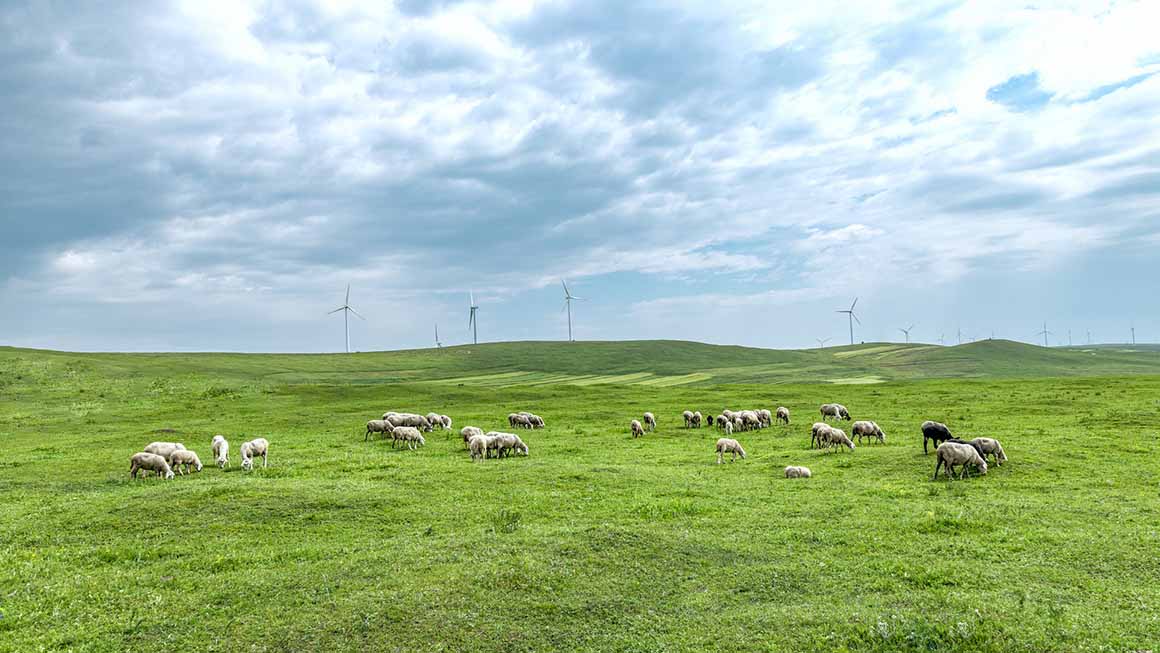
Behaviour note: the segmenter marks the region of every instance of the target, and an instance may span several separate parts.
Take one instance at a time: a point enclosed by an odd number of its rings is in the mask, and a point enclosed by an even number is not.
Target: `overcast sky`
[[[16,2],[0,7],[0,344],[82,350],[334,351],[343,348],[341,315],[328,315],[351,283],[353,304],[368,320],[351,323],[352,346],[364,350],[429,346],[436,321],[445,345],[467,341],[468,290],[477,294],[481,340],[565,339],[561,277],[582,297],[575,314],[577,339],[673,338],[774,347],[813,347],[815,338],[849,339],[843,308],[860,296],[856,340],[897,340],[911,322],[915,341],[996,336],[1035,342],[1045,320],[1053,342],[1127,341],[1133,324],[1141,341],[1160,339],[1160,2],[909,2],[793,2],[451,1],[147,3]]]

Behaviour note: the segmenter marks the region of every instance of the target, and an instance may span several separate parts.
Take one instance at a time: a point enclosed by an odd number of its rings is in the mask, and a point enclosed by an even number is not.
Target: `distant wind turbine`
[[[469,329],[471,329],[473,334],[473,344],[478,344],[477,337],[477,321],[476,314],[479,308],[476,304],[474,300],[473,292],[469,292]]]
[[[962,345],[963,334],[961,330],[961,328],[957,328],[956,331],[958,344]]]
[[[1044,322],[1043,329],[1042,331],[1036,333],[1035,335],[1042,335],[1044,339],[1044,347],[1049,347],[1048,335],[1053,335],[1053,332],[1050,332],[1047,328],[1046,322]]]
[[[571,303],[573,300],[584,301],[583,298],[577,297],[571,294],[565,280],[561,280],[564,292],[564,307],[567,311],[568,317],[568,338],[569,342],[573,342],[572,329],[572,324]]]
[[[1087,344],[1090,345],[1092,344],[1091,333],[1089,329],[1086,333],[1087,335]]]
[[[909,344],[909,335],[914,326],[913,322],[909,327],[897,329],[905,334],[905,342]]]
[[[346,353],[350,353],[349,324],[349,314],[352,313],[365,321],[365,318],[349,305],[350,287],[349,283],[346,292],[344,304],[340,307],[327,313],[332,314],[340,311],[344,311],[344,325],[346,348]]]
[[[850,344],[854,345],[853,326],[854,322],[857,321],[859,325],[861,324],[854,311],[858,299],[857,296],[850,308],[846,310],[838,310],[834,312],[843,313],[848,314],[850,335]]]
[[[1068,331],[1068,346],[1071,347],[1073,343],[1072,342],[1072,331],[1070,328]]]
[[[940,333],[938,340],[939,344],[942,345],[944,344],[944,334]]]
[[[1131,328],[1131,334],[1132,344],[1135,345],[1136,343],[1136,339],[1134,325]]]
[[[820,349],[825,347],[825,343],[826,343],[832,338],[819,339],[815,338],[815,339],[818,343],[818,348]]]
[[[442,344],[439,337],[438,326],[437,321],[434,326],[434,331],[435,341],[437,348],[441,348]]]

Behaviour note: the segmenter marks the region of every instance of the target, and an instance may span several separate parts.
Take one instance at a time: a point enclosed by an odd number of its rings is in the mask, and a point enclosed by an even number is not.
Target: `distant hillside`
[[[217,379],[256,380],[277,383],[349,383],[424,382],[478,386],[629,384],[661,387],[698,384],[810,382],[827,383],[873,383],[897,379],[1086,376],[1160,374],[1160,348],[1121,346],[1046,348],[1002,340],[989,340],[951,347],[881,343],[807,350],[772,350],[675,341],[577,342],[513,342],[419,350],[349,354],[95,354],[0,348],[0,389],[25,375],[90,373],[123,378],[145,378],[188,375]]]

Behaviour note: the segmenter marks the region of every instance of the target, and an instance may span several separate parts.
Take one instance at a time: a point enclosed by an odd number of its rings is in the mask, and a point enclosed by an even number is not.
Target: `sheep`
[[[978,437],[969,442],[975,446],[977,450],[981,450],[983,459],[986,460],[987,455],[993,455],[997,466],[1008,460],[999,441],[992,438]]]
[[[486,458],[490,438],[486,435],[480,434],[471,437],[469,441],[468,446],[472,460],[481,460]]]
[[[220,468],[224,469],[230,466],[229,455],[229,444],[223,435],[216,435],[211,442],[211,450],[214,457],[215,461]]]
[[[840,419],[840,413],[836,404],[827,403],[820,406],[820,411],[823,422],[828,418],[833,418],[836,420]]]
[[[771,427],[773,420],[773,415],[771,411],[767,409],[760,409],[757,413],[759,419],[763,428]]]
[[[830,426],[824,422],[815,422],[811,429],[811,439],[810,448],[821,448],[821,447],[825,441],[825,432],[829,430]]]
[[[839,412],[839,418],[846,421],[851,421],[852,419],[847,409],[844,405],[836,404]]]
[[[722,464],[723,460],[723,456],[726,452],[731,454],[730,463],[734,462],[737,456],[740,455],[742,459],[746,459],[746,453],[737,440],[729,438],[721,438],[716,442],[717,464]]]
[[[938,422],[928,420],[923,422],[921,428],[923,435],[923,441],[924,455],[928,453],[927,444],[928,440],[932,441],[936,447],[953,437],[946,425]]]
[[[703,422],[707,428],[713,428],[715,425],[715,418],[712,414],[708,414],[704,417]]]
[[[971,441],[967,441],[959,438],[950,438],[944,442],[948,442],[967,445],[975,449],[980,456],[985,458],[985,455],[981,445],[978,444]]]
[[[253,469],[253,460],[254,456],[261,456],[263,459],[263,468],[268,467],[268,450],[269,442],[264,438],[256,438],[241,445],[242,466],[243,470],[250,471]]]
[[[425,440],[418,429],[414,427],[396,427],[392,433],[392,449],[398,441],[407,443],[408,449],[413,450],[420,446],[425,445]]]
[[[495,438],[497,455],[499,457],[504,457],[508,455],[513,451],[520,453],[526,456],[528,455],[528,447],[517,434],[505,433],[497,433],[488,434]]]
[[[860,444],[864,436],[871,442],[876,439],[883,444],[885,443],[885,434],[879,426],[874,421],[859,421],[852,423],[851,432],[857,439]]]
[[[725,421],[723,430],[726,435],[732,435],[734,431],[733,422]]]
[[[425,419],[432,425],[437,425],[442,429],[442,415],[434,412],[430,412],[425,415]]]
[[[757,412],[752,410],[745,410],[740,413],[740,419],[745,430],[755,430],[761,428],[762,424],[762,421]]]
[[[684,422],[686,428],[691,428],[694,415],[692,411],[686,410],[682,412],[682,415]]]
[[[630,424],[630,429],[632,437],[635,438],[640,437],[644,435],[644,430],[642,426],[640,421],[633,419]]]
[[[515,428],[516,424],[516,418],[518,414],[516,413],[509,413],[507,417],[509,423],[509,427]]]
[[[728,409],[723,409],[722,414],[728,421],[732,421],[734,416],[734,412]]]
[[[698,411],[694,411],[693,415],[692,422],[694,428],[701,428],[703,420],[702,414]]]
[[[716,417],[716,427],[719,429],[724,429],[731,420],[723,413]]]
[[[808,467],[796,466],[787,466],[784,471],[786,478],[811,478],[811,472]]]
[[[855,449],[855,445],[845,433],[843,430],[830,427],[824,432],[827,447],[827,451],[834,447],[838,447],[840,449],[843,445],[852,451]]]
[[[977,467],[982,475],[987,474],[987,464],[975,448],[968,444],[945,441],[936,448],[936,466],[932,480],[937,480],[940,467],[946,464],[946,473],[949,477],[954,478],[954,465],[961,465],[959,479],[964,478],[969,464]]]
[[[655,431],[657,424],[655,417],[651,412],[645,412],[643,415],[643,423],[646,428],[650,431]]]
[[[487,439],[486,448],[487,452],[493,452],[495,457],[499,457],[501,453],[501,437],[507,434],[500,432],[490,431],[484,434]]]
[[[514,415],[513,427],[532,429],[533,425],[531,419],[527,414],[519,413]]]
[[[431,423],[425,416],[421,415],[406,413],[385,413],[383,419],[389,421],[392,427],[407,426],[418,428],[425,432],[429,432],[433,430]]]
[[[173,470],[181,471],[182,466],[184,465],[183,475],[188,474],[191,464],[196,472],[201,472],[203,467],[199,458],[195,452],[183,449],[173,451],[170,455],[168,462]]]
[[[777,421],[789,425],[790,423],[790,414],[788,408],[784,407],[778,407],[776,410],[776,417]]]
[[[382,433],[389,436],[393,431],[395,427],[387,419],[381,419],[379,420],[371,420],[366,423],[366,432],[364,436],[364,442],[368,440],[369,436],[373,433]]]
[[[156,472],[159,477],[164,476],[165,479],[174,479],[174,474],[165,458],[160,455],[148,452],[135,453],[131,458],[130,474],[132,478],[136,480],[138,471],[143,470]]]
[[[449,416],[445,415],[440,415],[442,426],[444,430],[451,430],[452,424],[452,420]]]
[[[152,442],[143,449],[143,452],[157,454],[168,460],[169,455],[175,450],[182,449],[186,449],[182,443],[168,442]]]
[[[530,417],[531,424],[533,429],[545,427],[545,422],[541,416],[534,414],[533,413]]]
[[[477,435],[483,435],[483,431],[479,427],[471,426],[466,426],[461,429],[461,433],[465,446],[469,448],[470,439]]]

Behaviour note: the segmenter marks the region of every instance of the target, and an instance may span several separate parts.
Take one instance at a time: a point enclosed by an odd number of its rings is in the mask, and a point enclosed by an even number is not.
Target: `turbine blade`
[[[473,292],[469,292],[469,306],[473,308],[475,307]]]
[[[566,282],[567,281],[562,279],[561,282],[566,296],[570,296],[570,292],[566,283]]]
[[[351,307],[347,307],[350,311],[361,319],[365,320],[366,318],[364,317]]]
[[[854,320],[856,322],[860,325],[861,323],[858,317],[851,310],[850,314],[851,316]]]
[[[856,298],[852,304],[850,310],[853,311],[857,303],[859,298],[857,296]]]
[[[350,285],[349,283],[346,290],[346,300],[344,304],[349,305]]]
[[[346,309],[346,306],[343,306],[328,312],[327,314],[332,314],[343,310]]]

